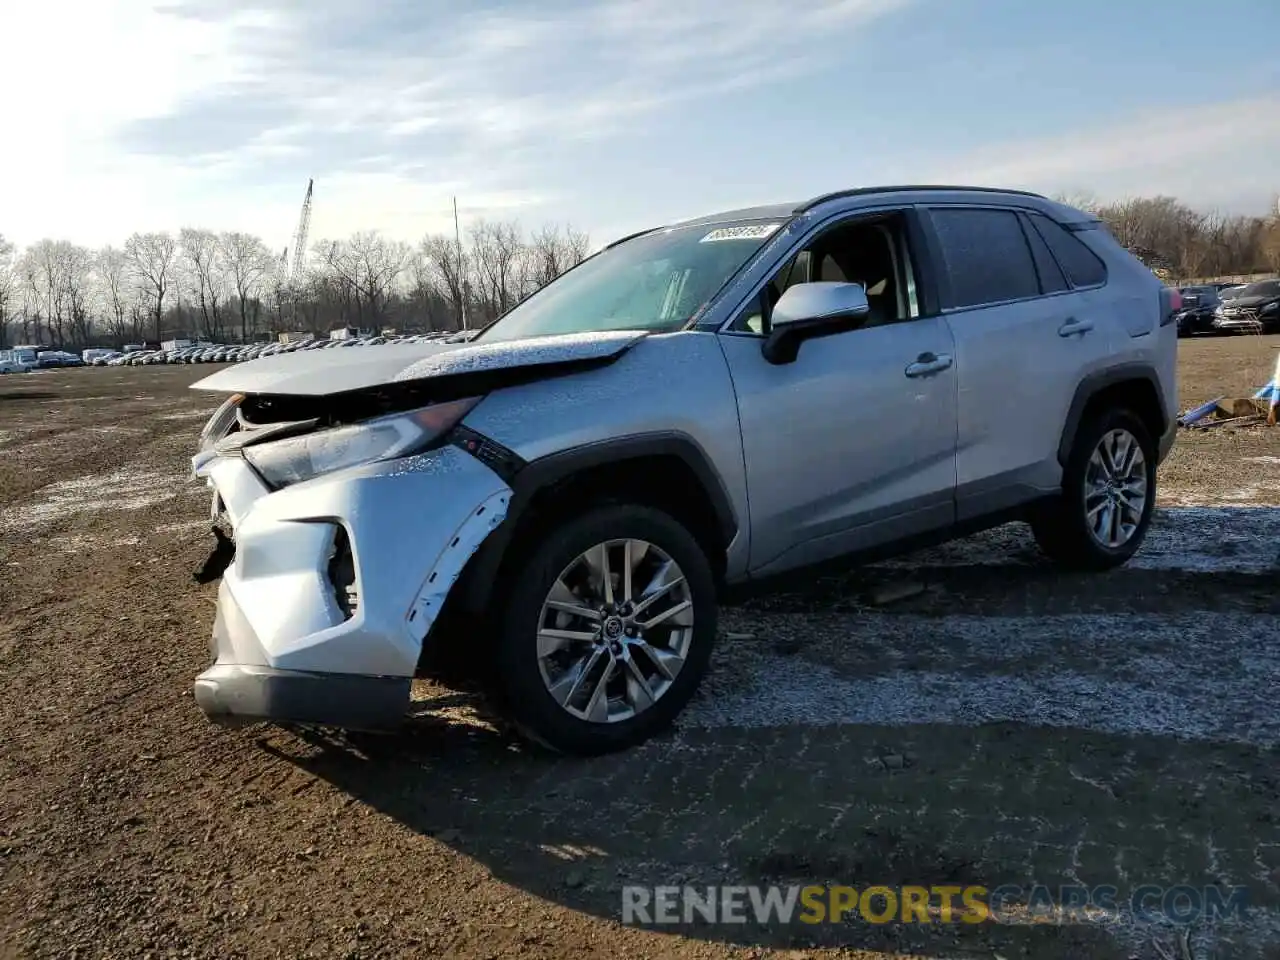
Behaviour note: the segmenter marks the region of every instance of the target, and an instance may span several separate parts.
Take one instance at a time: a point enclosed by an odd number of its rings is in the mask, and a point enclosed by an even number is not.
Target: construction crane
[[[289,248],[285,248],[288,259],[286,282],[291,287],[301,279],[305,266],[307,245],[311,215],[314,179],[309,179],[297,228],[293,238],[291,257]]]

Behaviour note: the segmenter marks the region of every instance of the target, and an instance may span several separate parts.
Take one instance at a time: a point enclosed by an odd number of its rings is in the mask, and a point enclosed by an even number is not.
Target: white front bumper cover
[[[195,680],[194,694],[200,707],[213,720],[228,724],[262,721],[312,723],[359,729],[382,728],[403,718],[422,647],[450,591],[472,554],[505,516],[512,490],[493,471],[460,449],[449,445],[420,455],[350,469],[271,492],[243,458],[197,458],[197,471],[210,480],[233,528],[235,559],[222,578],[213,635],[216,662]],[[351,551],[357,600],[350,617],[342,610],[329,565],[344,532]]]

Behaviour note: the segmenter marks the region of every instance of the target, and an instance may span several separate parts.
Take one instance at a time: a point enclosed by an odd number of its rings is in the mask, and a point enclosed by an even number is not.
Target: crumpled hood
[[[229,393],[325,396],[397,382],[408,382],[441,377],[531,367],[554,367],[577,362],[614,359],[648,334],[644,331],[610,331],[598,333],[571,334],[514,340],[447,343],[391,344],[303,351],[255,359],[222,370],[193,384],[192,389]]]

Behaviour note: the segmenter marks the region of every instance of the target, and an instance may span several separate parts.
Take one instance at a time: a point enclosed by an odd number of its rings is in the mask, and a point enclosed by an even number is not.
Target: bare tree
[[[1051,197],[1055,201],[1082,211],[1095,214],[1101,209],[1102,205],[1095,195],[1087,191],[1069,191],[1055,194]]]
[[[227,273],[221,246],[216,235],[207,229],[185,228],[180,231],[180,246],[189,272],[192,297],[199,306],[203,331],[211,339],[221,339],[223,334],[223,323],[221,309],[226,287]]]
[[[177,243],[168,232],[133,234],[125,244],[125,253],[134,274],[149,300],[154,326],[154,336],[157,341],[161,339],[165,297],[170,288],[177,249]]]
[[[491,320],[505,313],[521,299],[520,280],[520,262],[525,250],[520,229],[516,223],[479,220],[470,229],[474,283],[477,299],[486,320]]]
[[[93,334],[91,305],[94,256],[88,249],[64,242],[59,244],[59,253],[61,260],[61,277],[72,342],[83,347],[91,341]]]
[[[589,248],[588,234],[575,230],[571,227],[546,226],[532,236],[527,252],[528,283],[531,287],[530,292],[548,284],[560,275],[585,259]]]
[[[98,289],[104,312],[107,317],[110,334],[119,348],[123,345],[130,334],[130,312],[138,292],[136,286],[132,284],[129,262],[125,252],[109,245],[99,251],[95,260],[95,270],[98,282]]]
[[[358,232],[345,241],[322,241],[314,246],[323,270],[349,294],[359,326],[379,326],[385,317],[387,304],[409,262],[411,252],[405,243],[386,239],[375,231]]]
[[[36,258],[25,250],[18,259],[14,268],[17,286],[21,302],[20,316],[21,340],[27,344],[38,344],[42,342],[41,326],[43,318],[40,273]]]
[[[271,268],[272,256],[261,239],[245,233],[232,232],[220,234],[218,244],[238,305],[241,341],[247,342],[249,336],[250,300],[256,302],[261,295],[264,280]],[[254,312],[256,321],[256,305]]]
[[[0,233],[0,345],[8,344],[8,332],[11,321],[11,306],[14,299],[17,285],[15,266],[16,249],[13,243],[7,240]]]
[[[23,253],[20,271],[27,290],[29,311],[34,305],[34,342],[41,343],[40,322],[42,316],[50,344],[62,345],[65,335],[65,318],[64,309],[65,287],[63,281],[64,258],[58,241],[45,238],[27,248]]]
[[[455,329],[463,328],[467,286],[466,277],[468,265],[466,256],[455,241],[440,235],[429,235],[421,241],[418,251],[418,260],[424,277],[431,277],[441,288],[450,305]]]
[[[1263,261],[1269,270],[1280,273],[1280,216],[1276,216],[1267,226],[1260,244],[1260,251]]]

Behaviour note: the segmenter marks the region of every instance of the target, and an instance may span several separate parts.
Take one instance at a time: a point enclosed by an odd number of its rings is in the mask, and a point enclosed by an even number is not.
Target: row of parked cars
[[[1205,334],[1262,333],[1280,332],[1280,279],[1268,279],[1244,285],[1218,284],[1181,287],[1182,308],[1177,317],[1179,337]]]
[[[98,357],[90,362],[95,366],[126,366],[195,363],[217,363],[240,362],[283,353],[323,349],[337,349],[378,345],[418,343],[444,339],[460,335],[449,332],[435,332],[418,335],[335,338],[316,338],[285,343],[265,342],[241,345],[205,345],[165,350],[148,350]]]
[[[82,366],[87,364],[78,354],[57,350],[41,350],[30,346],[0,350],[0,374],[21,373],[39,369]]]

